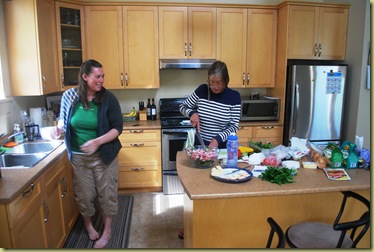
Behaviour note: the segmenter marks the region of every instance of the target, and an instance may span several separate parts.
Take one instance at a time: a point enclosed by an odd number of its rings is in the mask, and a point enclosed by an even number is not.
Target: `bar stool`
[[[274,233],[276,233],[278,237],[278,242],[276,248],[284,248],[285,246],[285,235],[282,229],[276,222],[273,218],[269,217],[268,216],[267,220],[271,228],[266,248],[270,248],[273,239]]]
[[[339,213],[338,214],[333,225],[325,224],[327,223],[311,222],[304,222],[290,226],[286,232],[286,238],[288,245],[292,248],[355,248],[370,226],[370,202],[362,196],[356,193],[349,191],[342,192],[344,196]],[[344,211],[346,202],[348,197],[351,197],[361,202],[369,209],[363,213],[359,219],[346,222],[340,222],[340,219]],[[361,231],[356,234],[356,232],[359,227],[363,227]],[[350,235],[346,232],[350,230]]]

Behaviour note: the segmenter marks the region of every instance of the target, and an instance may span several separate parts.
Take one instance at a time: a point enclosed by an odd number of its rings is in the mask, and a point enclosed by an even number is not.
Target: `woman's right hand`
[[[190,118],[190,120],[192,127],[196,128],[199,133],[200,131],[200,122],[199,118],[198,113],[194,113]]]

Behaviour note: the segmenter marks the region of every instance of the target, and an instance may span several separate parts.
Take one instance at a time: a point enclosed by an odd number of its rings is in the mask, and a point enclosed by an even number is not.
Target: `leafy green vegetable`
[[[268,166],[266,170],[259,175],[260,180],[270,181],[268,182],[279,184],[277,185],[292,183],[294,182],[294,175],[297,175],[297,171],[295,169],[283,168]]]

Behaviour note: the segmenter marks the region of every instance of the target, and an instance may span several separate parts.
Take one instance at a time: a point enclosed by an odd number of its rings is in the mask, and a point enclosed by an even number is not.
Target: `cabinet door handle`
[[[185,52],[185,56],[187,56],[187,43],[185,43],[184,46]]]
[[[190,43],[189,50],[190,54],[189,52],[189,55],[192,56],[192,43]]]
[[[42,75],[43,86],[43,90],[46,90],[46,80],[45,76]]]
[[[141,167],[142,168],[131,168],[131,171],[142,171],[145,169]]]
[[[273,129],[275,127],[273,126],[262,126],[262,129]]]
[[[123,79],[123,74],[122,72],[120,76],[121,86],[123,86],[123,82],[124,78]]]
[[[139,143],[141,144],[130,144],[130,146],[136,147],[140,147],[144,146],[144,143]]]
[[[33,191],[34,189],[34,183],[31,183],[30,188],[29,190],[22,192],[22,196],[25,197],[29,196]]]
[[[144,131],[142,130],[130,130],[130,133],[141,133]]]
[[[249,85],[250,78],[250,74],[248,72],[247,77],[247,85]]]
[[[319,46],[319,52],[318,57],[320,57],[322,52],[322,47],[320,43]]]
[[[314,57],[316,57],[318,53],[318,50],[317,43],[315,43],[314,48]]]
[[[246,76],[244,72],[243,73],[243,84],[241,85],[245,86],[245,84]]]
[[[64,80],[64,76],[62,73],[61,76],[62,88],[66,87],[65,86]]]
[[[66,196],[67,192],[67,183],[64,177],[60,180],[60,184],[61,183],[63,187],[63,191],[61,195],[61,198],[64,198]]]
[[[125,79],[126,85],[127,87],[128,85],[128,74],[126,72],[125,76],[126,75]]]
[[[44,208],[45,215],[44,216],[44,222],[47,222],[49,217],[49,208],[47,203],[46,203],[43,199],[42,204]]]
[[[242,130],[244,127],[243,126],[239,126],[238,130]]]

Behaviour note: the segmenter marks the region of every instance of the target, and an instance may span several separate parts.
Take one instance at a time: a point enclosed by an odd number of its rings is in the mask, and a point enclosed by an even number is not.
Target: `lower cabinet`
[[[277,146],[281,144],[282,144],[283,136],[283,126],[263,125],[259,126],[245,126],[239,127],[238,133],[237,133],[239,141],[239,144],[248,146],[248,141],[267,143],[271,142],[273,146]]]
[[[59,158],[40,176],[34,181],[14,200],[10,203],[5,205],[5,211],[0,218],[7,218],[7,228],[5,225],[0,228],[9,235],[10,241],[1,240],[0,247],[11,248],[61,248],[67,237],[78,214],[78,210],[75,204],[74,194],[72,192],[72,187],[71,166],[67,159],[67,155],[65,153]]]
[[[161,150],[161,131],[156,129],[151,130],[124,130],[120,136],[120,139],[122,146],[118,156],[119,162],[119,189],[137,190],[156,191],[162,191]]]

